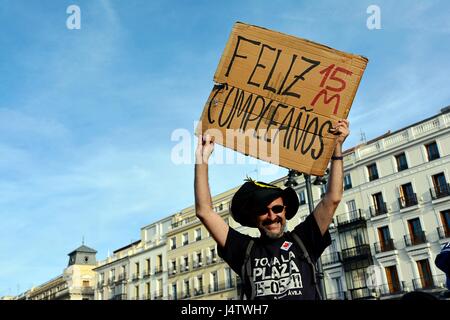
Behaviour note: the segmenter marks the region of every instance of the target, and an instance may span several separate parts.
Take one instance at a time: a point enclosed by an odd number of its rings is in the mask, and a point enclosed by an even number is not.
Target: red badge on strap
[[[281,249],[287,251],[288,251],[292,244],[291,242],[285,241],[280,248]]]

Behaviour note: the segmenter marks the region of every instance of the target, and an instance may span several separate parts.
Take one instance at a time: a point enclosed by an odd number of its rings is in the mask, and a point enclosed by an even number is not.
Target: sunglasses
[[[268,206],[265,211],[260,213],[260,215],[262,215],[268,212],[269,210],[276,214],[278,214],[282,212],[284,211],[282,210],[284,210],[286,206],[282,205],[275,205],[269,208]]]

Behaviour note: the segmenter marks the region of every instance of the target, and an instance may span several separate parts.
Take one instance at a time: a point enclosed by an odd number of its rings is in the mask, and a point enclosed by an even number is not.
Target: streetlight
[[[311,176],[307,174],[303,173],[304,178],[306,187],[308,202],[309,210],[310,214],[313,214],[314,208],[314,202],[312,193],[311,180]],[[319,289],[323,300],[326,300],[326,292],[324,282],[324,275],[322,265],[320,258],[316,261],[316,267],[318,272],[319,284]],[[289,187],[293,187],[298,185],[298,184],[295,178],[301,175],[302,173],[295,170],[289,169],[287,179],[285,186]],[[326,184],[327,181],[326,178],[317,176],[313,183],[315,185],[321,185]],[[327,168],[326,174],[329,172]]]

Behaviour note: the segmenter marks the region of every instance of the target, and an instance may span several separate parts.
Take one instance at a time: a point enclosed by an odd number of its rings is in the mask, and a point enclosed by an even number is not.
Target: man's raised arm
[[[196,215],[204,225],[220,247],[224,247],[226,240],[229,228],[228,224],[222,219],[222,217],[213,211],[212,201],[210,191],[208,180],[208,160],[214,148],[214,140],[208,135],[198,137],[198,143],[196,151],[195,178],[194,180],[195,198],[195,203]]]
[[[343,160],[332,160],[331,165],[327,190],[324,196],[315,209],[313,214],[323,236],[327,230],[332,221],[335,212],[342,198],[343,192]],[[336,146],[334,150],[333,157],[342,157],[342,146],[344,141],[349,134],[349,120],[343,119],[338,121],[331,131],[338,136]]]

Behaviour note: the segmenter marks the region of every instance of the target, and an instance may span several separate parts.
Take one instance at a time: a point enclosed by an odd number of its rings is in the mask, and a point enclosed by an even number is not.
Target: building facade
[[[96,250],[83,245],[70,253],[68,266],[64,270],[62,274],[36,287],[34,287],[15,298],[18,300],[94,300],[95,272],[93,269],[96,264]]]
[[[141,228],[140,240],[114,251],[113,255],[104,260],[99,262],[95,270],[97,274],[97,279],[95,291],[95,298],[98,300],[150,300],[167,299],[167,270],[165,266],[167,265],[167,233],[172,222],[172,217],[168,217]]]
[[[173,222],[167,236],[168,242],[169,299],[177,300],[182,299],[209,300],[233,300],[239,298],[239,286],[238,277],[218,255],[216,242],[196,216],[194,205],[173,216]],[[214,211],[221,216],[231,227],[242,229],[231,217],[229,211],[229,204],[234,193],[238,189],[233,189],[212,198]]]
[[[321,258],[324,267],[326,288],[328,298],[333,299],[394,298],[412,290],[424,290],[434,293],[444,290],[445,276],[434,264],[434,260],[444,243],[449,242],[450,220],[450,190],[448,182],[450,175],[450,111],[447,107],[435,116],[346,151],[344,161],[344,197],[336,213],[331,231],[333,242]],[[316,196],[320,197],[321,190]]]

